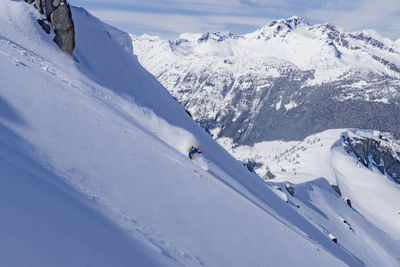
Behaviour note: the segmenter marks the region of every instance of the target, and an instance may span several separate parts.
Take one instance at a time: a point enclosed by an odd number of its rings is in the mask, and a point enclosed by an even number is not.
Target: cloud
[[[211,15],[209,16],[203,17],[209,22],[223,25],[227,24],[238,25],[261,26],[263,26],[267,24],[273,20],[271,19],[261,17],[257,17],[239,16],[223,16]]]
[[[266,24],[272,19],[286,18],[294,15],[298,15],[314,23],[332,22],[347,31],[366,29],[373,29],[393,39],[398,39],[400,35],[400,6],[397,0],[308,0],[301,1],[293,0],[204,0],[75,0],[69,0],[73,4],[81,4],[97,16],[111,24],[133,33],[146,32],[157,33],[166,37],[177,36],[183,32],[197,32],[229,30],[235,33],[241,33],[254,30],[258,27]]]
[[[99,18],[112,24],[114,23],[123,24],[128,24],[132,25],[132,28],[147,29],[151,31],[163,31],[175,33],[176,36],[183,32],[195,32],[218,31],[226,30],[227,25],[232,24],[237,25],[261,26],[271,21],[268,19],[256,17],[236,16],[219,16],[215,15],[195,16],[176,14],[169,14],[149,13],[122,11],[96,10],[92,10],[91,13]]]
[[[98,10],[91,10],[90,12],[101,19],[108,22],[114,23],[138,25],[142,28],[155,29],[173,32],[177,32],[177,33],[190,31],[201,32],[211,27],[218,28],[223,26],[219,25],[212,25],[206,22],[200,17],[186,15],[174,14],[143,13],[139,12],[120,11]]]
[[[73,4],[83,4],[86,6],[94,6],[98,7],[104,5],[124,6],[126,8],[136,9],[130,11],[138,11],[138,10],[150,12],[150,11],[167,13],[179,11],[194,12],[219,13],[242,13],[242,11],[247,5],[239,0],[220,0],[218,1],[212,0],[150,0],[146,1],[140,0],[84,0],[69,0]]]
[[[125,11],[94,10],[92,10],[91,13],[103,20],[111,22],[115,22],[129,24],[134,24],[144,26],[150,28],[158,28],[162,30],[166,30],[176,32],[185,31],[193,29],[196,31],[200,31],[210,26],[202,20],[196,17],[187,15],[165,14],[145,13]]]

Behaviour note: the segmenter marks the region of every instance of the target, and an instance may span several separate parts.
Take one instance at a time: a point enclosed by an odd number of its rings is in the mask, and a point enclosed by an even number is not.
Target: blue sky
[[[228,31],[239,34],[253,31],[275,19],[286,18],[296,15],[304,18],[312,23],[318,23],[331,22],[347,31],[352,31],[364,29],[372,29],[391,39],[396,40],[400,38],[400,0],[338,0],[334,1],[312,0],[224,0],[69,0],[70,4],[83,7],[104,21],[125,31],[135,34],[149,33],[172,39],[177,37],[180,33],[187,32]]]

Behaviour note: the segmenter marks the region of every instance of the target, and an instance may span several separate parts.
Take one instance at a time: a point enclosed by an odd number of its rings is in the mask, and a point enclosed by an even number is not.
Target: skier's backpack
[[[194,148],[192,144],[188,149],[187,151],[188,153]]]

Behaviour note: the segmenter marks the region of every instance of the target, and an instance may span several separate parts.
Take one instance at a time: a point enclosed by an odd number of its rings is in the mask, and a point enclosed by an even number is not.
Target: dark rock
[[[353,230],[349,222],[343,218],[342,217],[342,222],[347,226],[349,230]]]
[[[61,49],[71,55],[75,47],[75,34],[71,11],[68,5],[64,3],[61,3],[58,8],[53,11],[50,16],[50,19],[52,23],[54,32],[55,32],[55,36],[54,40]]]
[[[193,118],[191,113],[186,109],[185,108],[186,113],[192,118]]]
[[[363,137],[361,136],[352,136],[346,138],[345,145],[344,147],[347,152],[352,152],[363,165],[368,168],[375,167],[383,174],[389,175],[395,182],[400,183],[400,163],[397,151],[393,151],[382,137],[377,139]]]
[[[345,202],[349,205],[348,206],[352,208],[352,204],[350,199],[346,197],[344,198]]]
[[[35,0],[35,8],[42,14],[44,14],[44,11],[42,7],[42,0]]]
[[[330,234],[328,235],[331,240],[335,243],[339,242],[338,241],[336,237],[334,235]]]
[[[218,32],[213,33],[207,32],[208,33],[204,33],[198,40],[199,43],[208,42],[206,41],[213,40],[219,42],[221,42],[229,38],[235,38],[235,37],[232,33]]]
[[[244,163],[244,164],[250,172],[254,172],[254,168],[256,167],[256,162],[250,160],[249,159],[247,163]]]
[[[37,20],[38,23],[43,29],[47,34],[50,34],[51,29],[49,25],[47,23],[46,24],[44,20],[40,19]]]
[[[275,175],[270,171],[268,169],[267,173],[263,176],[264,181],[265,180],[273,179],[277,176]]]
[[[283,192],[282,188],[278,186],[275,186],[274,188],[282,192]]]
[[[396,72],[400,73],[400,66],[396,65],[396,64],[389,61],[383,58],[382,58],[374,55],[371,57],[377,61],[388,67],[390,69]]]
[[[52,3],[54,9],[58,8],[61,4],[62,3],[66,1],[64,0],[53,0]]]
[[[53,28],[55,33],[54,42],[65,52],[71,55],[75,47],[74,32],[74,28],[72,27],[70,28],[66,30],[57,30]]]
[[[58,30],[63,30],[65,31],[74,26],[73,25],[73,24],[71,12],[69,8],[66,4],[61,4],[58,8],[51,13],[51,21],[53,25],[53,29],[54,28]]]
[[[72,54],[75,47],[75,31],[70,8],[66,0],[25,0],[25,2],[30,3],[35,2],[35,8],[42,14],[46,14],[47,20],[51,22],[52,26],[55,36],[53,40],[59,47],[61,49],[68,54]],[[49,34],[51,30],[50,26],[42,19],[38,19],[37,21],[41,26],[45,32]]]
[[[48,20],[50,20],[50,16],[54,9],[53,7],[52,0],[41,0],[44,1],[45,10],[45,14]]]
[[[336,185],[331,185],[331,186],[339,196],[342,196],[341,192],[338,186]]]
[[[351,149],[347,146],[344,147],[344,148],[347,153],[350,153],[351,151]]]
[[[286,182],[286,189],[293,197],[295,190],[293,186],[294,185],[288,182]]]

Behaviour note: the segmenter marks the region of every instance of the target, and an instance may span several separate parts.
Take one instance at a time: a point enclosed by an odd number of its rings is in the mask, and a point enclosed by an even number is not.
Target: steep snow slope
[[[92,209],[89,205],[98,205],[87,196],[78,193],[64,182],[57,174],[45,168],[37,162],[34,149],[17,135],[1,124],[0,129],[0,171],[0,208],[2,216],[0,223],[1,240],[0,245],[0,266],[82,266],[88,264],[98,266],[130,266],[138,264],[145,266],[168,266],[171,262],[157,252],[147,240],[139,235],[130,237],[126,232],[121,230],[107,218]],[[2,119],[11,112],[10,107],[5,108],[2,102]]]
[[[183,34],[176,40],[165,40],[148,35],[132,36],[134,51],[145,68],[155,75],[158,79],[191,113],[202,126],[212,131],[216,137],[230,137],[238,145],[252,145],[257,142],[276,140],[301,140],[310,135],[327,129],[342,128],[351,128],[374,129],[391,132],[400,137],[398,117],[387,115],[400,113],[400,49],[399,44],[370,31],[347,33],[331,24],[311,25],[299,18],[295,17],[286,20],[277,20],[252,33],[241,35],[226,33]]]
[[[296,210],[316,226],[328,235],[335,237],[340,245],[351,251],[358,257],[368,266],[397,266],[399,263],[398,253],[400,245],[399,239],[395,238],[397,230],[385,228],[381,229],[366,219],[360,211],[358,205],[353,203],[353,208],[349,207],[346,203],[334,190],[325,178],[316,178],[310,181],[291,185],[294,190],[293,196],[286,191],[287,182],[275,182],[269,181],[268,183],[280,189],[279,193],[285,195],[291,205],[297,206]],[[284,180],[297,181],[294,179],[288,178]],[[390,223],[396,224],[395,220]],[[282,175],[279,180],[283,179]],[[372,205],[376,205],[375,201]]]
[[[100,266],[162,265],[257,266],[272,263],[277,266],[297,265],[358,266],[363,262],[341,246],[331,242],[324,232],[300,215],[273,193],[263,181],[249,172],[211,139],[207,134],[188,117],[185,111],[150,74],[144,71],[135,58],[127,52],[127,35],[105,25],[82,9],[72,8],[77,33],[74,60],[60,52],[49,36],[45,35],[36,23],[36,18],[40,15],[23,1],[1,1],[0,6],[0,65],[1,159],[2,221],[0,247],[2,264],[77,266],[86,264]],[[185,148],[192,143],[200,144],[209,163],[210,170],[206,172],[185,156]],[[30,251],[29,258],[21,257],[21,250],[25,252]]]

